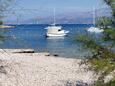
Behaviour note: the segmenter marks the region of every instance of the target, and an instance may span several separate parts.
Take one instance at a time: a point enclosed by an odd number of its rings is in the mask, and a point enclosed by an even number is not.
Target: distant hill
[[[93,14],[94,12],[92,11],[88,11],[90,12],[72,12],[62,13],[56,14],[56,23],[59,24],[92,24],[93,20]],[[39,16],[36,16],[30,19],[28,19],[21,21],[21,23],[32,24],[45,24],[43,23],[48,24],[54,23],[53,22],[53,15],[47,16],[49,15],[41,16],[43,15]],[[98,19],[103,16],[111,17],[111,10],[108,8],[101,8],[103,9],[99,9],[95,10],[95,12],[96,19]]]

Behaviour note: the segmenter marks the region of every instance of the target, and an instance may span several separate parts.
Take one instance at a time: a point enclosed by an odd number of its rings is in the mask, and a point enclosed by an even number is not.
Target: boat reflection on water
[[[58,37],[52,36],[51,37],[47,37],[47,40],[56,40],[61,39],[65,39],[65,37],[63,36]]]

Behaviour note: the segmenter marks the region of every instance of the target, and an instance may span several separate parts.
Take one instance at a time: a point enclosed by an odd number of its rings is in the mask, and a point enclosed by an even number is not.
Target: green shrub
[[[111,40],[115,41],[115,29],[107,29],[104,31],[105,37],[106,42],[107,40]]]
[[[105,83],[98,81],[97,81],[95,85],[92,86],[115,86],[115,81],[111,81],[105,84]]]
[[[87,48],[88,48],[94,51],[94,55],[91,57],[96,58],[102,58],[100,59],[105,58],[115,58],[115,54],[110,51],[107,49],[99,45],[95,42],[96,41],[92,39],[92,38],[85,35],[82,35],[77,37],[76,36],[76,40],[85,44]]]
[[[2,23],[4,22],[0,21],[0,25],[4,24]]]

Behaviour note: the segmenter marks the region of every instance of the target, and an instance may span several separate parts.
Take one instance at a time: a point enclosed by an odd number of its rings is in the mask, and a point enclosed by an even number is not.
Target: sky
[[[95,6],[97,8],[102,8],[100,7],[104,6],[104,2],[101,2],[104,0],[20,0],[16,3],[19,3],[17,4],[25,8],[33,8],[33,9],[42,7],[43,8],[44,7],[45,8],[49,7],[47,8],[55,8],[53,7],[57,8],[61,8],[59,9],[64,8],[70,8],[68,7],[72,8],[70,7],[77,8],[83,8],[81,9],[85,8],[89,8],[87,9],[94,7]]]
[[[15,16],[11,14],[12,15],[8,14],[10,15],[6,18],[9,20],[14,19],[16,20],[17,16],[23,15],[22,16],[23,21],[25,17],[25,21],[26,19],[30,19],[39,16],[37,15],[42,16],[44,15],[45,16],[51,15],[53,12],[53,8],[56,8],[56,14],[61,13],[62,13],[62,16],[65,12],[65,14],[69,12],[73,12],[77,11],[79,12],[84,11],[82,12],[87,11],[85,12],[93,10],[93,6],[94,7],[97,9],[101,8],[106,7],[106,6],[103,1],[104,0],[16,0],[16,2],[12,4],[10,8],[15,9],[38,9],[34,11],[35,10],[31,11],[16,11],[12,13],[14,14],[15,12]]]

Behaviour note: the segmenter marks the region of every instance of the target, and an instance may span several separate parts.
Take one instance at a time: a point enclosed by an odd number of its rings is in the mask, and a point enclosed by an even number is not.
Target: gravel
[[[76,86],[76,82],[80,81],[81,82],[87,84],[92,84],[96,79],[97,81],[98,76],[96,75],[94,71],[88,70],[88,65],[84,64],[80,65],[80,64],[82,60],[80,59],[74,59],[66,58],[51,56],[46,56],[45,53],[34,53],[30,54],[22,53],[21,54],[15,53],[0,53],[0,59],[1,59],[0,63],[0,67],[2,67],[2,69],[0,69],[1,72],[0,71],[0,86],[68,86],[68,84],[70,84],[69,86]],[[4,70],[5,72],[6,73],[2,73]]]

